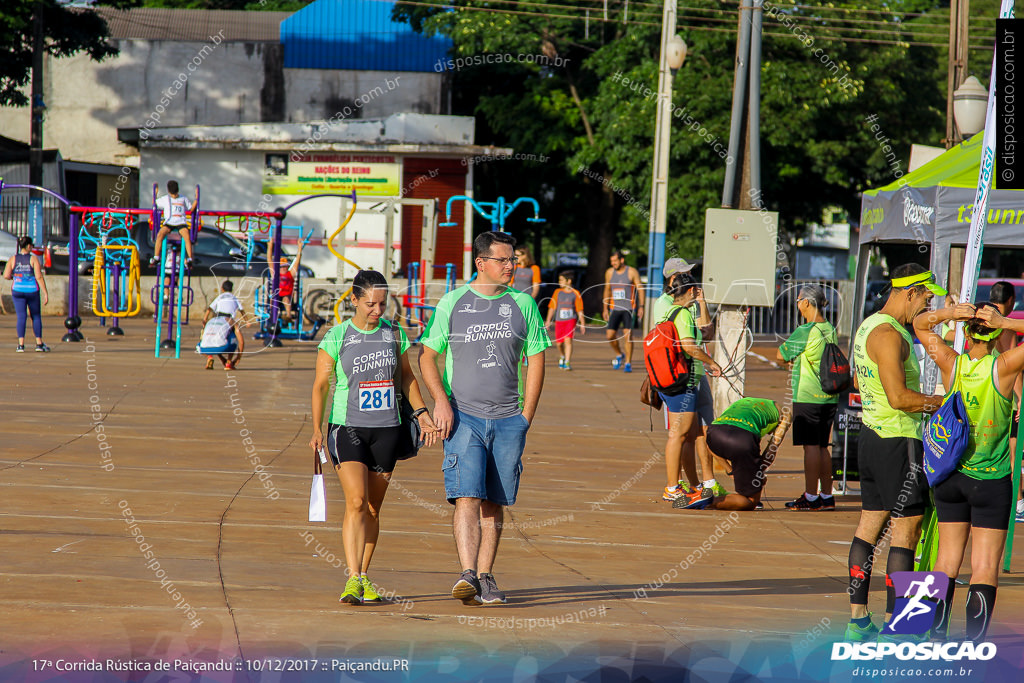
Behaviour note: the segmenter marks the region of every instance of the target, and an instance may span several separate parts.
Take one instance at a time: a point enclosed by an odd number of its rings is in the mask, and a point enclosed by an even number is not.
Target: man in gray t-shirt
[[[504,506],[515,503],[520,479],[526,434],[537,408],[544,378],[544,350],[550,345],[543,321],[531,295],[509,288],[515,263],[514,238],[504,232],[487,232],[474,239],[474,258],[478,272],[476,280],[442,297],[424,333],[420,367],[424,383],[435,400],[434,419],[444,440],[445,457],[443,467],[446,496],[455,506],[452,526],[463,571],[451,594],[465,604],[500,604],[506,601],[491,573],[500,538]],[[436,365],[441,353],[445,354],[443,376]],[[524,354],[528,360],[525,369],[521,361]]]

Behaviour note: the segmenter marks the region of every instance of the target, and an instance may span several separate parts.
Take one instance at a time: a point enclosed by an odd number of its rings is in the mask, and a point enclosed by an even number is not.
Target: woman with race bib
[[[345,494],[346,510],[343,525],[343,542],[349,573],[340,601],[355,605],[382,601],[375,587],[366,575],[379,535],[379,512],[397,461],[415,454],[415,445],[400,412],[402,396],[407,397],[423,435],[423,444],[430,447],[436,439],[437,429],[426,409],[408,357],[409,342],[403,330],[381,319],[387,304],[389,290],[384,276],[376,271],[360,271],[353,280],[351,299],[355,315],[329,331],[319,346],[312,396],[314,432],[309,444],[317,453],[326,445]],[[337,378],[326,438],[321,428],[332,373]]]

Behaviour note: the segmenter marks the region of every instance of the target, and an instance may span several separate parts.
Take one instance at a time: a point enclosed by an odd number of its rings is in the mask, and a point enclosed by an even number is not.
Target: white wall
[[[299,122],[328,118],[380,85],[385,91],[362,106],[352,118],[384,117],[399,111],[440,114],[442,74],[367,72],[283,68],[277,44],[268,43],[119,40],[120,55],[98,63],[83,54],[61,59],[45,59],[44,99],[47,106],[44,136],[46,148],[59,148],[65,160],[121,164],[137,153],[135,148],[117,142],[117,128],[142,127],[150,117],[158,117],[157,125],[219,125],[270,121]],[[27,142],[30,135],[29,108],[0,107],[0,135]],[[277,112],[260,104],[263,91],[284,87],[283,111]],[[399,86],[388,92],[386,79],[396,80]]]

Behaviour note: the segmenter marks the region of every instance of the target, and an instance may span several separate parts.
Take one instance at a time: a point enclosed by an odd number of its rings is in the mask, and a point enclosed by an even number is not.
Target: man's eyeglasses
[[[477,258],[485,260],[489,260],[514,266],[518,264],[518,259],[515,257],[504,258],[492,257],[481,256]]]

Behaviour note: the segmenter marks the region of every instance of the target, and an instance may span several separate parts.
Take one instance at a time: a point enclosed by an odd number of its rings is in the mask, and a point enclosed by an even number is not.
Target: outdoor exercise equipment
[[[517,207],[523,204],[531,204],[534,209],[534,217],[525,219],[531,223],[543,223],[547,220],[539,217],[539,203],[535,199],[528,197],[519,197],[510,204],[501,196],[494,202],[479,202],[471,197],[463,195],[456,195],[449,198],[446,204],[446,221],[438,224],[442,227],[453,227],[458,225],[451,218],[452,204],[457,201],[467,201],[479,215],[491,222],[492,231],[504,231],[505,220]]]
[[[294,286],[295,305],[293,319],[287,323],[279,322],[275,336],[280,339],[296,339],[304,341],[312,341],[326,321],[320,316],[308,316],[305,311],[305,284],[301,269],[296,270]],[[253,336],[257,339],[267,339],[270,335],[270,324],[271,310],[274,304],[272,295],[277,291],[272,285],[273,274],[269,268],[264,275],[262,283],[254,292],[254,302],[255,314],[260,323],[260,331]],[[313,233],[312,227],[303,235],[304,226],[289,226],[281,225],[281,232],[292,230],[297,231],[297,241],[304,245],[308,243]],[[310,329],[303,324],[304,317],[313,325]],[[269,240],[267,247],[269,253],[271,247]],[[251,245],[249,253],[254,253]],[[250,232],[250,238],[256,237]]]
[[[267,247],[271,250],[272,268],[272,285],[270,289],[271,295],[268,302],[269,316],[268,320],[267,333],[264,339],[265,346],[277,347],[281,346],[278,332],[281,306],[280,294],[280,264],[283,223],[288,211],[299,204],[312,200],[329,197],[335,197],[350,198],[353,206],[345,220],[331,237],[332,241],[349,222],[354,214],[357,200],[356,194],[354,190],[351,194],[325,193],[310,195],[299,199],[266,215],[270,216],[274,219],[273,236],[273,242]],[[329,240],[328,247],[335,256],[351,263],[332,248]]]
[[[78,239],[78,259],[93,262],[92,289],[92,310],[100,319],[101,325],[110,317],[111,324],[107,331],[107,336],[123,336],[124,332],[118,323],[118,318],[137,315],[141,309],[141,275],[137,243],[132,238],[135,219],[141,210],[125,209],[96,210],[90,207],[73,207],[69,210],[82,216]],[[69,269],[77,273],[77,262],[72,262],[69,257]]]
[[[403,317],[407,328],[417,327],[420,331],[416,338],[426,329],[426,312],[435,310],[436,306],[427,304],[427,296],[426,261],[410,262],[407,266],[407,277],[408,281],[406,291],[402,298],[404,313]],[[455,289],[456,279],[456,264],[448,263],[443,265],[434,265],[433,269],[445,269],[445,284],[444,295]]]
[[[161,351],[174,349],[174,359],[180,358],[181,344],[181,326],[189,323],[189,308],[194,300],[194,292],[191,286],[191,270],[186,267],[183,251],[185,247],[176,233],[172,232],[165,237],[158,267],[157,283],[151,290],[151,300],[156,309],[155,357],[161,358]],[[190,216],[189,239],[194,244],[198,236],[200,221],[200,186],[195,186],[195,198]],[[154,183],[151,227],[155,243],[162,221],[161,211],[157,205],[158,184]],[[167,311],[167,337],[161,340],[160,329],[163,323],[163,312],[166,305]],[[168,264],[168,252],[171,256]]]

